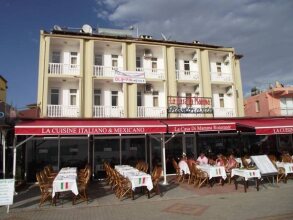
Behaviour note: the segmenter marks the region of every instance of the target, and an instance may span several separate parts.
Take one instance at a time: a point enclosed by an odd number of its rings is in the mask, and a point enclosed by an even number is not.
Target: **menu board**
[[[12,205],[13,203],[14,188],[15,180],[13,179],[0,179],[0,206],[5,205]]]
[[[272,174],[277,174],[278,172],[276,168],[272,162],[270,160],[267,155],[260,155],[258,156],[251,156],[251,158],[260,171],[261,174],[264,175],[269,174],[274,175]]]

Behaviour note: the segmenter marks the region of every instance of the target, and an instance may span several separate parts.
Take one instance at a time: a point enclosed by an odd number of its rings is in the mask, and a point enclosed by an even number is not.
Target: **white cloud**
[[[117,27],[121,27],[125,28],[131,25],[138,25],[140,34],[149,34],[161,39],[160,33],[163,32],[167,37],[171,35],[173,40],[190,42],[193,40],[199,40],[204,43],[220,45],[235,48],[237,53],[245,55],[241,62],[242,81],[244,90],[248,91],[252,87],[270,83],[278,80],[284,84],[293,84],[293,12],[293,1],[289,0],[278,1],[270,0],[258,0],[260,1],[248,0],[237,1],[229,0],[150,0],[120,0],[116,1],[112,0],[97,1],[99,7],[97,15]]]

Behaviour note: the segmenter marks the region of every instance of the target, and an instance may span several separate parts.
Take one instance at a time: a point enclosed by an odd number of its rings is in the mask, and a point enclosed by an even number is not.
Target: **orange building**
[[[293,87],[285,87],[277,81],[275,87],[271,87],[266,91],[260,91],[256,89],[252,89],[251,96],[245,99],[244,106],[245,116],[254,117],[260,117],[283,116],[293,116]]]

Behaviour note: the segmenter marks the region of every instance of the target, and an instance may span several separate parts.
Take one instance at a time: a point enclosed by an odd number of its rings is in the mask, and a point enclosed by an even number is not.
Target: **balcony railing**
[[[166,108],[162,107],[148,107],[140,106],[138,107],[137,108],[137,117],[147,118],[156,117],[154,118],[159,118],[166,117]]]
[[[269,116],[293,116],[293,108],[273,108],[275,109],[271,109],[269,112]]]
[[[156,69],[148,68],[150,69],[146,68],[136,68],[136,71],[140,71],[145,72],[145,78],[150,79],[164,79],[165,77],[164,69]]]
[[[177,117],[182,118],[199,118],[204,117],[204,114],[196,114],[188,113],[190,114],[185,113],[187,114],[182,113],[177,115],[179,116]]]
[[[55,63],[54,63],[49,63],[49,68],[48,73],[51,75],[79,75],[80,73],[80,65],[74,64]]]
[[[214,110],[214,117],[233,117],[237,116],[235,114],[235,112],[233,108],[213,108]]]
[[[47,108],[47,117],[79,117],[79,107],[77,106],[73,106],[55,105],[48,105]]]
[[[122,70],[122,68],[120,67],[111,67],[96,65],[94,65],[94,76],[101,77],[114,77],[115,73],[115,70]]]
[[[215,72],[211,72],[211,81],[214,82],[231,82],[233,81],[232,74],[230,73]]]
[[[200,80],[198,71],[182,70],[176,70],[176,79],[179,80],[194,80],[198,81]]]
[[[109,118],[113,117],[118,118],[123,118],[124,116],[124,108],[120,106],[94,106],[93,109],[93,117],[98,118]]]

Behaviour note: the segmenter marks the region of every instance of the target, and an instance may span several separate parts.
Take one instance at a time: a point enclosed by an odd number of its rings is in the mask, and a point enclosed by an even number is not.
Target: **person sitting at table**
[[[183,182],[185,178],[186,173],[187,174],[190,174],[190,172],[187,162],[186,154],[184,153],[183,153],[181,158],[178,164],[178,165],[180,169],[180,175],[184,175],[182,176],[183,178]]]
[[[225,162],[222,154],[218,154],[217,156],[216,163],[217,166],[225,166]]]
[[[233,154],[232,153],[229,157],[229,158],[225,167],[226,172],[231,172],[232,169],[237,167],[237,161],[235,159]]]
[[[196,164],[196,160],[194,160],[194,154],[193,156],[192,154],[188,156],[187,162],[189,167],[190,167],[194,164]]]
[[[203,152],[201,153],[200,154],[200,155],[197,159],[197,163],[200,165],[204,165],[208,164],[208,159]]]

